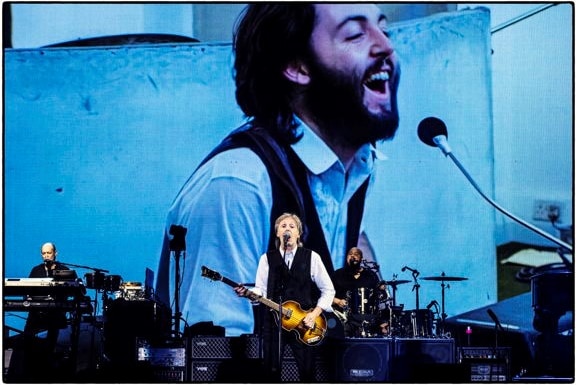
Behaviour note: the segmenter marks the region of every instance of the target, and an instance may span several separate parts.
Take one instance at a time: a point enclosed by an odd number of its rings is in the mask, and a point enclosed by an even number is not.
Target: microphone
[[[291,233],[288,229],[283,235],[283,243],[286,244],[290,238],[291,237]]]
[[[401,269],[402,272],[406,272],[404,271],[408,270],[410,271],[414,273],[418,272],[416,270],[411,268],[407,266],[405,266]]]
[[[504,329],[501,324],[495,313],[491,310],[493,309],[487,309],[487,312],[488,314],[494,322],[496,326],[499,330],[503,332],[504,330]]]
[[[49,259],[44,259],[44,261],[43,261],[45,265],[45,266],[50,268],[55,262],[53,260]]]
[[[485,194],[463,166],[454,155],[447,142],[447,129],[445,123],[440,119],[433,117],[429,117],[422,120],[418,126],[418,135],[421,141],[427,145],[440,148],[444,155],[450,157],[451,159],[481,196],[498,211],[541,236],[572,252],[574,248],[570,245],[525,221],[517,217],[503,208]],[[567,267],[571,267],[572,263],[560,251],[559,255]]]
[[[445,155],[447,155],[452,152],[447,142],[448,134],[446,125],[443,121],[435,117],[429,117],[424,119],[419,123],[418,130],[418,135],[421,141],[426,144],[433,147],[439,147]]]

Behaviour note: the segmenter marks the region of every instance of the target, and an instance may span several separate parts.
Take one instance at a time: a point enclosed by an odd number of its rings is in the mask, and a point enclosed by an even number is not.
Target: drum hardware
[[[412,291],[415,291],[415,297],[416,301],[415,308],[417,310],[419,310],[419,291],[420,285],[417,278],[418,277],[420,273],[418,270],[411,268],[407,266],[404,266],[401,270],[403,273],[407,270],[411,271],[414,283]]]
[[[441,276],[423,277],[424,280],[436,281],[440,281],[442,290],[441,316],[441,320],[438,334],[442,336],[444,333],[445,319],[446,321],[447,315],[445,309],[445,288],[450,288],[449,284],[445,284],[445,282],[450,281],[456,282],[457,281],[463,281],[469,279],[464,277],[456,277],[446,276],[444,271]]]
[[[383,333],[387,336],[401,338],[431,338],[435,337],[434,328],[435,318],[433,312],[428,309],[421,309],[417,310],[413,309],[405,311],[401,308],[397,308],[387,315],[389,318],[388,332]]]
[[[367,261],[366,259],[362,259],[361,262],[360,267],[370,270],[378,274],[380,267],[376,262],[372,261]]]
[[[392,288],[393,295],[390,297],[392,300],[392,306],[396,306],[396,294],[397,286],[403,284],[411,282],[408,280],[397,280],[397,275],[393,273],[393,280],[389,281],[383,281],[378,285],[381,286],[382,284],[393,287]]]
[[[345,298],[347,304],[344,310],[344,314],[340,314],[338,309],[333,311],[339,318],[343,324],[348,323],[347,332],[349,337],[373,337],[382,336],[383,332],[380,331],[385,308],[389,308],[391,300],[385,281],[381,281],[374,287],[361,287],[346,291]]]
[[[141,282],[125,282],[120,286],[120,290],[122,293],[122,295],[125,300],[139,300],[146,299],[144,291]]]
[[[344,324],[348,322],[348,319],[347,310],[343,311],[338,310],[335,306],[332,306],[332,308],[333,312],[340,322]]]

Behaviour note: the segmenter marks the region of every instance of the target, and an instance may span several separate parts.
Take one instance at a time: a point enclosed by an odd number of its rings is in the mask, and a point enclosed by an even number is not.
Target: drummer
[[[374,322],[378,309],[378,286],[380,281],[377,274],[373,271],[362,266],[363,258],[362,250],[356,247],[352,247],[347,253],[345,266],[336,270],[333,277],[333,281],[336,292],[333,302],[333,307],[336,314],[344,314],[346,318],[345,327],[345,337],[360,337],[367,333],[372,333],[364,326]],[[360,304],[358,298],[359,294],[365,296],[366,302]],[[359,293],[360,289],[364,292]]]

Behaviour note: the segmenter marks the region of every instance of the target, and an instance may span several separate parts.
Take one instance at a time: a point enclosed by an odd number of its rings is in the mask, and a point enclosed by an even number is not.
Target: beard
[[[361,263],[361,261],[359,260],[352,260],[349,264],[345,266],[345,269],[353,273],[360,269],[359,268]]]
[[[390,101],[390,109],[376,114],[369,111],[363,102],[364,90],[362,78],[356,74],[344,74],[331,69],[321,64],[315,59],[309,60],[311,81],[305,95],[305,100],[315,122],[323,133],[339,144],[358,146],[379,141],[392,139],[396,132],[399,122],[396,93],[399,79],[398,70],[390,79],[391,96]]]

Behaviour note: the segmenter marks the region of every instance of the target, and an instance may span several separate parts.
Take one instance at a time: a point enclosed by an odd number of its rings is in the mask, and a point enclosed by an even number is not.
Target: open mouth
[[[385,71],[381,71],[371,75],[368,79],[364,81],[364,85],[370,90],[376,93],[385,94],[387,93],[387,84],[390,77],[389,72]]]

